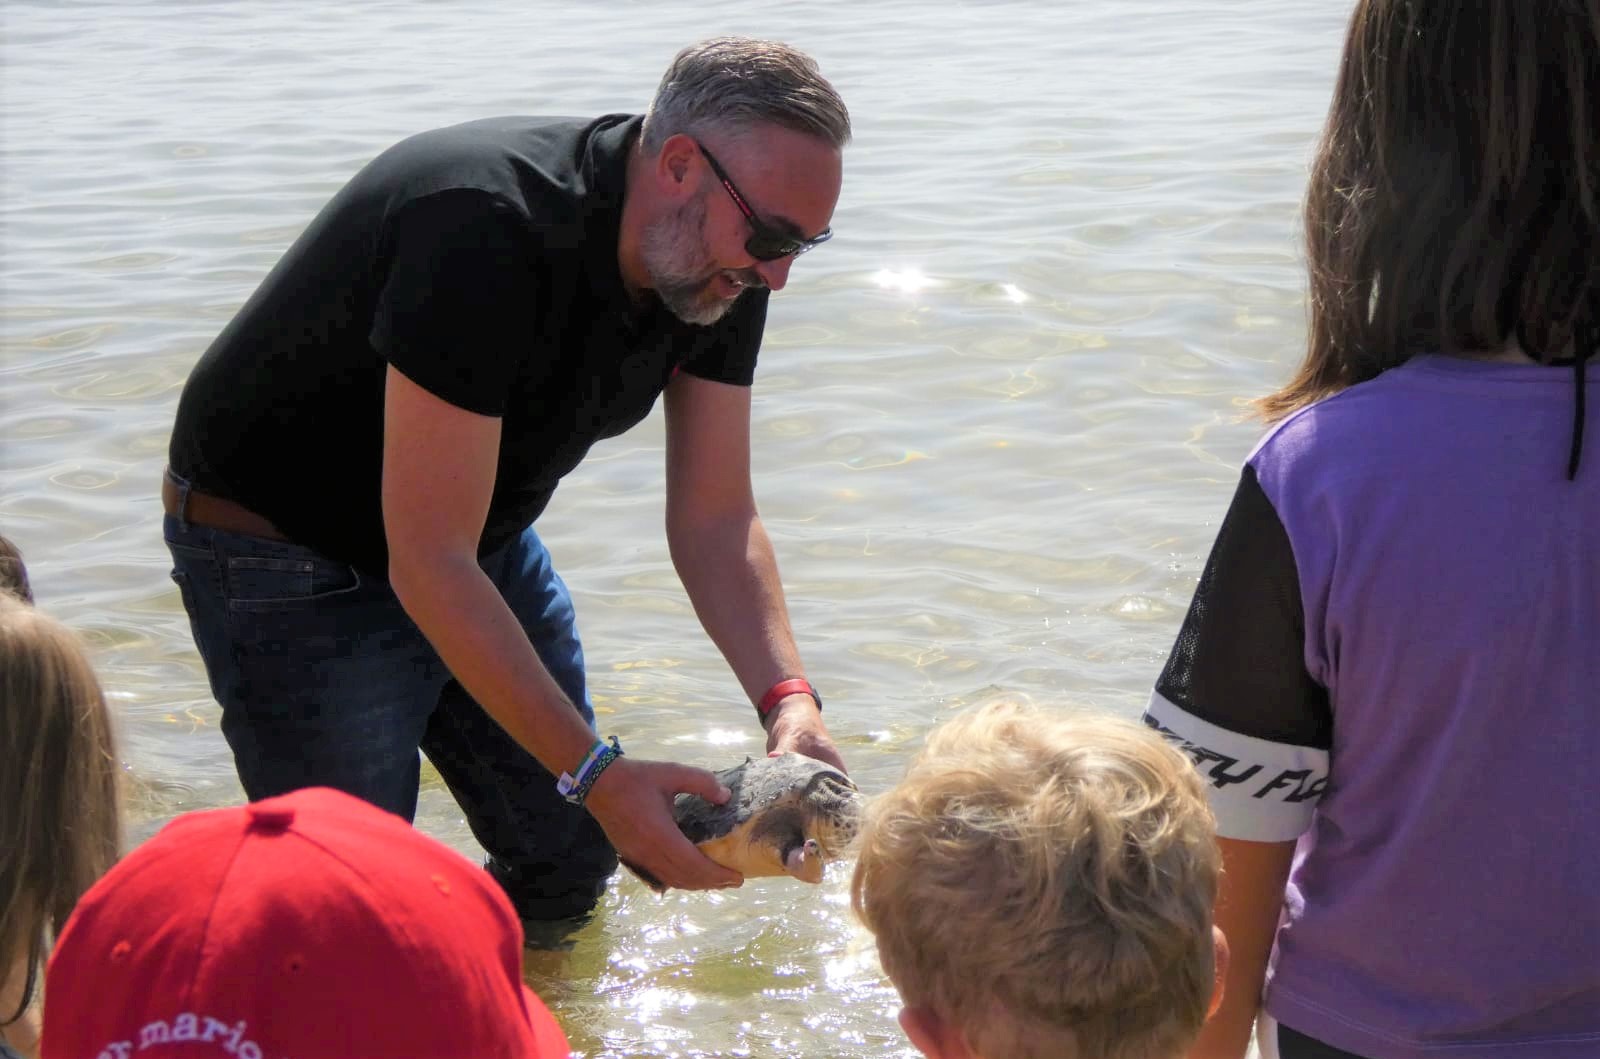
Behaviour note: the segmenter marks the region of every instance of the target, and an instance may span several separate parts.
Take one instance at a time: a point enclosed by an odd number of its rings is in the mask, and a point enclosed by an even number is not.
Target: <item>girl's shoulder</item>
[[[1405,440],[1417,441],[1416,424],[1442,414],[1458,415],[1464,406],[1499,403],[1519,384],[1531,382],[1550,389],[1551,396],[1560,397],[1564,392],[1550,370],[1534,365],[1505,364],[1422,353],[1374,378],[1302,407],[1271,426],[1259,440],[1246,461],[1251,464],[1305,461],[1326,453],[1348,461],[1364,453],[1379,456]]]

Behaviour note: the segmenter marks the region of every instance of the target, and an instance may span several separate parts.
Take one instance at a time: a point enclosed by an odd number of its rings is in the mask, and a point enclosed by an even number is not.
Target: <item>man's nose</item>
[[[794,259],[792,255],[770,261],[759,261],[754,264],[754,269],[768,287],[774,291],[781,290],[786,285],[788,274]]]

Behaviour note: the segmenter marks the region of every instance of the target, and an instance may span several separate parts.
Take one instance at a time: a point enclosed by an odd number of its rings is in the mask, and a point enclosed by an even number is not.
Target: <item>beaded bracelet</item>
[[[596,781],[604,770],[618,758],[624,755],[616,736],[611,736],[609,745],[600,741],[596,741],[574,775],[564,772],[560,776],[556,785],[557,792],[569,803],[576,806],[581,806]]]

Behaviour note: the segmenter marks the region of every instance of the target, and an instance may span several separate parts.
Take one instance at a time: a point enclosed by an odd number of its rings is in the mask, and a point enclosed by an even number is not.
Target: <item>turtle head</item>
[[[807,836],[817,845],[822,856],[831,859],[841,856],[853,840],[860,826],[863,799],[856,785],[845,775],[831,770],[818,773],[809,784],[804,799],[808,812]]]

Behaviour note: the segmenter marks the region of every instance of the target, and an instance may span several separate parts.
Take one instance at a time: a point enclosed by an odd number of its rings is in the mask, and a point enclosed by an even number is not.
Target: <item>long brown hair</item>
[[[1369,379],[1421,352],[1498,352],[1513,335],[1536,360],[1554,360],[1576,342],[1580,358],[1593,347],[1592,332],[1600,320],[1600,170],[1600,0],[1361,0],[1351,20],[1331,108],[1310,176],[1304,216],[1310,287],[1308,352],[1296,375],[1283,389],[1257,402],[1264,418],[1275,422],[1308,403]]]
[[[0,979],[23,960],[27,978],[17,1010],[0,1011],[0,1028],[19,1019],[30,1003],[47,944],[64,926],[78,898],[114,863],[119,846],[118,766],[110,716],[100,686],[78,638],[61,623],[5,593],[0,593],[0,851]]]

